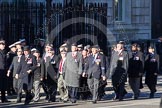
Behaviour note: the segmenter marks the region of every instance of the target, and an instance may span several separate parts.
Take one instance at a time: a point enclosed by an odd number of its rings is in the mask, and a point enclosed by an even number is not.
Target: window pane
[[[115,5],[114,3],[115,7],[115,20],[117,21],[121,21],[122,19],[122,0],[115,0]]]

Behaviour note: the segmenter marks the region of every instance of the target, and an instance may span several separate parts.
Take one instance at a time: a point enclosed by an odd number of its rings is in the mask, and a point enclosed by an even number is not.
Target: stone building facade
[[[116,38],[117,40],[124,39],[132,40],[143,39],[151,39],[151,0],[94,0],[88,0],[88,2],[107,2],[108,4],[108,17],[107,15],[108,28]],[[119,9],[118,14],[116,13],[115,8],[117,8]],[[122,17],[120,18],[115,18],[117,17]],[[117,4],[118,6],[118,7],[116,6]]]

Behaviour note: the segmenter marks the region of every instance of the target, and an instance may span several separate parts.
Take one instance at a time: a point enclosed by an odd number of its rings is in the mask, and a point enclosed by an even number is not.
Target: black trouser
[[[118,99],[123,99],[124,96],[127,92],[124,87],[125,85],[125,83],[123,82],[119,84],[117,83],[118,84],[113,84],[113,88],[115,92],[117,100]]]
[[[7,86],[6,81],[7,81],[6,79],[6,75],[5,70],[0,69],[0,88],[1,96],[1,100],[2,102],[6,101],[5,90],[6,92]]]
[[[148,88],[149,88],[151,93],[155,93],[156,91],[156,84],[147,84]]]
[[[140,89],[144,88],[143,87],[142,76],[140,78]]]
[[[89,97],[91,93],[90,93],[87,82],[87,78],[86,77],[82,77],[81,75],[80,82],[80,89],[81,87],[80,92],[79,90],[77,94],[79,98],[83,99],[83,100],[88,98]]]
[[[7,88],[7,94],[11,94],[15,93],[15,91],[13,87],[13,77],[11,76],[10,75],[7,79],[8,86],[7,84],[8,88],[7,86],[8,90]]]
[[[47,93],[48,101],[55,101],[56,100],[57,88],[57,83],[54,81],[50,79],[49,79],[45,81],[45,84],[47,88],[46,87]]]
[[[3,103],[6,99],[5,92],[5,90],[1,90],[1,100]]]
[[[100,99],[104,96],[105,92],[105,87],[107,84],[107,82],[102,80],[99,82],[98,97]]]
[[[47,80],[43,80],[41,83],[43,89],[46,95],[46,99],[50,98],[48,96],[47,86],[46,81]]]

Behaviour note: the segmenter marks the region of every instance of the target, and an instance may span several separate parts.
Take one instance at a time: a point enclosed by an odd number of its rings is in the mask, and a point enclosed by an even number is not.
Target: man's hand
[[[86,73],[84,71],[82,74],[82,77],[85,77],[86,75]]]
[[[41,78],[40,81],[43,81],[43,78]]]
[[[32,70],[28,70],[27,73],[30,74]]]
[[[157,73],[154,73],[155,76],[157,76]]]
[[[16,73],[15,78],[18,79],[19,75],[17,74]]]
[[[7,76],[8,78],[10,74],[10,70],[8,70],[7,72]]]
[[[106,77],[104,76],[102,76],[103,81],[107,80],[106,79]]]

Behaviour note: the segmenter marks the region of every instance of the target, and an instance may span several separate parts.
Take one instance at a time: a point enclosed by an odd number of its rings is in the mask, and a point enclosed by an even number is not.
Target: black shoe
[[[37,103],[39,101],[37,100],[38,101],[33,100],[33,103]]]
[[[63,103],[67,103],[69,101],[67,100],[63,100]]]
[[[21,100],[17,100],[16,103],[21,103]]]
[[[123,101],[123,97],[119,97],[119,101]]]
[[[56,100],[54,99],[50,99],[46,101],[49,103],[52,102],[56,102]]]
[[[29,98],[31,100],[35,97],[32,95],[30,95]]]
[[[124,90],[123,94],[123,98],[127,93],[127,92],[128,91]]]
[[[13,92],[13,95],[17,95],[16,91],[14,94]]]
[[[115,100],[119,99],[119,96],[118,95],[114,95],[116,96],[112,99]]]
[[[96,100],[91,102],[94,104],[98,103],[96,101]]]
[[[12,94],[11,93],[7,93],[8,96],[12,96]]]
[[[138,99],[137,95],[135,98],[134,96],[134,100],[137,100]]]
[[[150,98],[154,98],[154,93],[150,93],[149,99]]]
[[[12,94],[13,95],[17,95],[17,94],[13,89]]]
[[[24,105],[29,105],[30,102],[25,102]]]
[[[97,101],[101,101],[102,97],[98,97]]]
[[[76,100],[72,99],[71,100],[70,99],[71,103],[76,103]]]
[[[45,99],[46,100],[50,99],[49,98],[48,94]]]
[[[27,101],[25,101],[24,105],[30,105],[28,104],[32,101],[29,100]]]
[[[1,103],[5,103],[10,102],[12,101],[9,101],[6,99],[1,101],[3,102]]]
[[[59,102],[63,102],[63,99],[59,98],[58,100]]]

